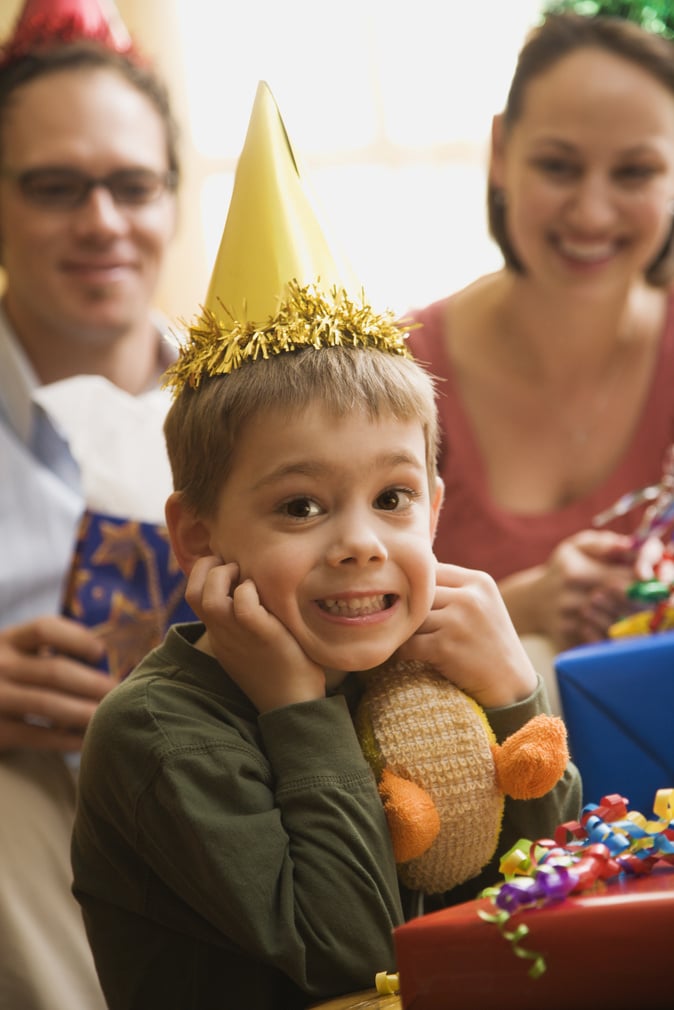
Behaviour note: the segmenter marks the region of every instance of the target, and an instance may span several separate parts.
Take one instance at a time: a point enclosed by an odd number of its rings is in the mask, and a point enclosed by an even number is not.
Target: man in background
[[[90,717],[112,682],[96,666],[104,659],[105,645],[86,625],[59,615],[78,525],[85,506],[80,470],[66,435],[34,397],[49,384],[83,374],[101,377],[123,392],[140,398],[154,388],[171,357],[151,305],[176,221],[176,189],[179,171],[174,122],[165,89],[148,65],[139,60],[127,36],[113,34],[97,3],[50,2],[26,4],[0,60],[0,255],[6,281],[0,309],[0,520],[4,532],[0,579],[0,1005],[15,1010],[93,1010],[104,1006],[77,906],[71,894],[69,849],[75,801],[75,774],[68,756],[79,750]]]

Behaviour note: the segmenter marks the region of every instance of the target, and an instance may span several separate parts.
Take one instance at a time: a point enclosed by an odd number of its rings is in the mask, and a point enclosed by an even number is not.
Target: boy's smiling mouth
[[[331,615],[341,617],[362,617],[389,609],[393,604],[396,598],[394,594],[372,594],[363,596],[341,597],[330,597],[316,601],[321,610]]]

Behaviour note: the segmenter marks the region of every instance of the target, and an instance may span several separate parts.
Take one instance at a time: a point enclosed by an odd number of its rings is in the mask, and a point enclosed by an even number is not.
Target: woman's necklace
[[[631,325],[617,337],[604,362],[603,369],[595,370],[594,385],[574,383],[570,385],[568,398],[557,397],[557,420],[573,450],[586,448],[600,430],[606,431],[608,420],[620,429],[626,414],[631,416],[637,404],[643,402],[642,392],[651,372],[652,355],[656,353],[659,343],[656,336],[664,325],[664,307],[662,303],[651,302],[651,310],[632,315]]]
[[[538,369],[531,345],[528,352],[520,337],[510,342],[511,360],[519,358],[521,373],[532,386],[539,385],[539,396],[545,401],[546,411],[573,451],[586,448],[600,429],[612,407],[623,400],[628,412],[638,399],[638,392],[645,378],[644,369],[650,360],[649,345],[654,354],[659,341],[648,339],[648,333],[658,334],[664,324],[665,303],[660,292],[644,291],[636,294],[630,307],[631,321],[616,338],[603,372],[598,374],[594,388],[580,387],[580,394],[576,375],[567,395],[561,396],[554,384],[545,381],[545,370]],[[516,314],[508,328],[511,334],[520,333]],[[611,417],[620,421],[614,408]],[[515,350],[519,343],[519,355]]]
[[[616,349],[599,387],[595,392],[582,414],[576,409],[558,413],[561,424],[572,445],[578,448],[584,448],[604,418],[620,387],[620,381],[627,370],[627,364],[631,357],[627,352],[628,343],[621,343]]]

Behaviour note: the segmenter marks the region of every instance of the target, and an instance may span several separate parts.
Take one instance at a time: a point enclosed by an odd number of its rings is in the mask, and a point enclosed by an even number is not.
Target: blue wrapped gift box
[[[602,796],[617,792],[627,798],[631,809],[650,817],[655,793],[658,789],[674,787],[674,630],[652,635],[618,639],[578,647],[559,654],[555,663],[563,715],[567,725],[571,758],[582,773],[584,801],[598,802]]]

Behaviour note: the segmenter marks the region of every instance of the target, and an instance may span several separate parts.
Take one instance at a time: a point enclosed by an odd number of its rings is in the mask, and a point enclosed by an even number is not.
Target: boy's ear
[[[212,554],[210,546],[210,527],[204,520],[198,517],[195,513],[185,502],[181,492],[173,492],[165,504],[165,516],[172,547],[179,565],[184,574],[189,575],[195,563],[200,557]]]
[[[431,540],[434,541],[439,516],[444,496],[444,483],[439,476],[436,479],[436,485],[434,494],[431,503],[431,508],[430,512],[431,516]]]

